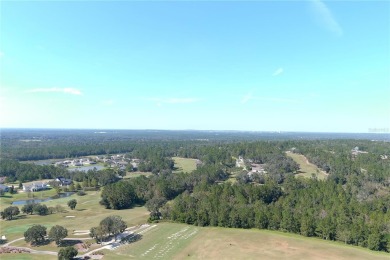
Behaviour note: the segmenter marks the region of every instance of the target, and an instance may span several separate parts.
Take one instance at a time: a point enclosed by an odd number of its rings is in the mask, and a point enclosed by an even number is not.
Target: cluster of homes
[[[89,158],[80,158],[82,159],[67,160],[56,162],[55,165],[58,166],[66,167],[73,166],[80,166],[96,164],[96,161],[93,160]]]
[[[24,192],[33,192],[40,191],[44,190],[49,189],[50,185],[49,182],[51,181],[37,181],[35,182],[34,182],[23,184],[23,188],[22,188]],[[67,186],[72,184],[72,181],[73,180],[62,177],[57,177],[54,181],[58,182],[58,185],[61,186]],[[4,192],[8,192],[10,188],[9,186],[2,184],[0,184],[0,189],[4,191]]]
[[[249,159],[245,159],[241,156],[239,156],[239,157],[236,161],[236,167],[243,168],[245,169],[246,167],[245,161],[249,162],[251,167],[251,169],[248,173],[249,177],[250,176],[254,173],[266,173],[265,168],[264,170],[265,164],[258,164],[253,162],[253,160]]]
[[[118,155],[106,156],[98,156],[82,158],[78,159],[68,160],[59,161],[55,163],[53,163],[57,166],[67,167],[72,166],[80,166],[91,165],[95,164],[99,162],[109,165],[110,167],[114,167],[125,168],[127,167],[129,163],[132,164],[133,168],[137,168],[140,161],[139,159],[130,159],[126,158],[124,154],[116,154]]]

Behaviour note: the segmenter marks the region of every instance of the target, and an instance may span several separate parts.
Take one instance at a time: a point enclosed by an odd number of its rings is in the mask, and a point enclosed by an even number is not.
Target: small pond
[[[20,200],[12,202],[12,205],[23,205],[28,204],[39,203],[49,201],[60,198],[68,197],[75,193],[73,192],[63,192],[65,193],[61,193],[57,196],[50,197],[41,199],[36,198],[24,200]]]

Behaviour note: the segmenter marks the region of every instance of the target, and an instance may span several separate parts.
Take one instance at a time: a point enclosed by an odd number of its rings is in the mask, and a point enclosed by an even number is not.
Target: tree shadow
[[[76,244],[83,243],[81,240],[73,239],[75,240],[62,240],[60,245],[58,246],[61,247],[75,246]]]
[[[126,237],[121,239],[120,243],[123,244],[128,244],[136,242],[142,239],[143,236],[140,234],[130,234],[130,235]]]
[[[38,247],[47,245],[51,243],[52,241],[48,239],[43,240],[45,241],[41,241],[37,243],[32,243],[31,246],[34,247]]]

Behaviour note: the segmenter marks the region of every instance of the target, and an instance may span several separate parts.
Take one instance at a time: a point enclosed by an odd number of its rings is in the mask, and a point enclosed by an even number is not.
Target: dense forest
[[[118,210],[132,207],[136,204],[145,205],[150,212],[150,221],[173,221],[202,226],[215,226],[241,228],[255,228],[277,230],[346,243],[381,251],[390,251],[390,143],[388,137],[383,135],[369,136],[356,136],[307,134],[306,138],[297,138],[298,134],[285,134],[281,139],[271,135],[234,133],[196,132],[135,132],[130,134],[126,132],[90,135],[82,131],[73,134],[49,131],[40,133],[13,132],[2,139],[2,151],[0,163],[0,176],[5,176],[10,181],[22,182],[63,176],[82,183],[84,187],[102,188],[101,205],[109,209]],[[137,170],[152,172],[150,177],[141,176],[136,178],[122,179],[125,172],[118,168],[72,172],[64,168],[49,165],[41,166],[21,161],[25,160],[55,158],[72,158],[84,155],[99,154],[107,155],[114,153],[125,153],[127,158],[141,160]],[[306,156],[309,161],[328,174],[326,181],[313,178],[295,177],[300,165],[286,155],[286,151]],[[173,156],[198,159],[201,164],[191,173],[174,172]],[[250,174],[251,164],[264,164],[264,171]],[[238,168],[236,160],[244,157],[245,165]]]

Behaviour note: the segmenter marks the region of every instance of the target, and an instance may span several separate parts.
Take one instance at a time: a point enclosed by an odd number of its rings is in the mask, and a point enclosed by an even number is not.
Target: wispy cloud
[[[246,103],[252,99],[253,97],[252,93],[250,93],[246,94],[241,100],[241,103],[245,104]]]
[[[53,92],[69,94],[76,95],[82,95],[82,93],[80,90],[72,88],[60,88],[55,87],[51,88],[38,88],[25,91],[28,93],[45,92]]]
[[[277,71],[276,69],[272,75],[273,76],[277,76],[283,73],[284,71],[285,70],[281,67],[277,69]]]
[[[145,100],[151,101],[158,102],[156,103],[161,105],[162,103],[171,104],[182,104],[198,102],[200,100],[196,98],[148,98]]]
[[[253,96],[252,93],[250,93],[246,95],[241,99],[241,103],[245,104],[246,103],[252,100],[258,101],[271,102],[288,103],[296,103],[300,102],[296,99],[282,98],[267,97],[263,97]]]
[[[343,30],[337,21],[334,17],[331,11],[327,6],[325,3],[320,0],[312,0],[308,3],[310,4],[310,9],[311,13],[316,21],[318,23],[327,30],[338,36],[342,36],[343,34]]]
[[[4,52],[0,51],[0,58],[4,56]]]
[[[112,106],[114,104],[114,100],[110,99],[106,99],[108,100],[103,100],[102,103],[103,105],[108,106]]]

